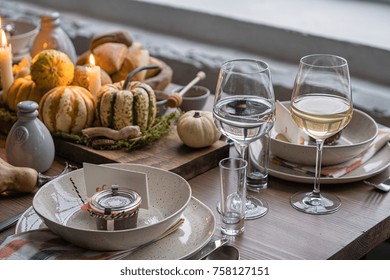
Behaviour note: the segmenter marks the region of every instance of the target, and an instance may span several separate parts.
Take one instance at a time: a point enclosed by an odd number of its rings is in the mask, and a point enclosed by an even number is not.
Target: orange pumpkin
[[[32,81],[30,74],[28,76],[17,78],[13,83],[9,89],[7,95],[7,104],[10,110],[17,111],[17,104],[22,101],[30,100],[39,103],[41,99],[45,92],[38,88],[35,83],[36,82]]]

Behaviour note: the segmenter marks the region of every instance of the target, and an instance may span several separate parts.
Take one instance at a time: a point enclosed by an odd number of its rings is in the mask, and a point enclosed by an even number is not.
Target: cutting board
[[[192,178],[212,168],[216,167],[221,159],[229,156],[229,145],[224,141],[218,141],[208,148],[195,149],[187,147],[182,143],[173,127],[171,133],[146,147],[129,152],[121,150],[97,150],[81,145],[76,144],[59,138],[54,138],[56,155],[60,156],[67,160],[80,164],[84,162],[97,164],[108,163],[131,163],[148,165],[168,170],[180,175],[187,180]],[[7,135],[13,125],[0,119],[0,134]],[[205,107],[205,110],[210,110],[212,102],[212,97],[209,97],[208,103]]]
[[[171,133],[148,146],[143,148],[128,152],[121,150],[96,150],[91,148],[76,144],[57,138],[54,139],[56,151],[57,155],[78,163],[87,162],[96,164],[109,163],[128,163],[141,164],[161,168],[165,170],[171,171],[179,175],[188,180],[214,167],[216,167],[221,159],[229,156],[229,145],[224,141],[218,141],[211,146],[206,148],[195,149],[185,146],[178,137],[176,132],[172,131]]]

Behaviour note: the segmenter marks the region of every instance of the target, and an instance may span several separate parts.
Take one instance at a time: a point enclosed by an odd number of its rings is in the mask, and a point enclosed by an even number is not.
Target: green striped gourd
[[[136,70],[129,74],[126,80],[119,83],[104,85],[97,94],[96,99],[95,117],[101,126],[119,130],[124,127],[130,125],[138,125],[141,131],[145,131],[152,126],[155,119],[157,110],[156,103],[156,97],[153,89],[145,83],[137,81],[130,82],[132,76],[138,72],[155,66],[139,67]]]
[[[39,105],[39,114],[40,118],[49,130],[51,132],[79,133],[83,129],[92,125],[94,118],[95,103],[92,94],[84,88],[79,86],[60,86],[54,88],[46,93],[42,98]]]

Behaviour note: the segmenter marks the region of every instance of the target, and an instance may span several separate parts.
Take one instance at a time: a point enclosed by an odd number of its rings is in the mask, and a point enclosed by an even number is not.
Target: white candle
[[[95,65],[95,60],[93,55],[91,54],[89,57],[89,63],[90,65],[86,67],[86,69],[88,77],[88,84],[89,84],[88,88],[94,97],[96,97],[97,93],[99,90],[101,86],[101,82],[100,67]]]
[[[9,87],[10,87],[14,80],[13,72],[12,67],[12,49],[11,45],[7,43],[7,39],[4,30],[1,29],[0,55],[0,62],[1,76],[2,88],[3,92],[1,97],[4,103],[8,102],[7,101],[7,94]]]

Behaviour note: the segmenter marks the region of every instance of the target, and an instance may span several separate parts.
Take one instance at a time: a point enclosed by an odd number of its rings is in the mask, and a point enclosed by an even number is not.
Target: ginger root
[[[110,128],[104,127],[92,127],[86,128],[81,131],[83,135],[84,135],[89,138],[102,137],[108,138],[114,140],[118,140],[135,138],[141,136],[141,132],[139,126],[135,126],[131,125],[132,126],[126,126],[119,130],[115,130]]]

